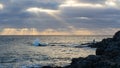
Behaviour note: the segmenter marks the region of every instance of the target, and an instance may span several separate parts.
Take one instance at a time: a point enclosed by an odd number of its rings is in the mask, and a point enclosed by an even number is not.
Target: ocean
[[[71,60],[72,58],[85,57],[89,55],[95,55],[95,48],[84,47],[78,48],[74,46],[81,46],[81,44],[86,43],[92,42],[95,38],[96,42],[100,41],[105,38],[110,38],[113,36],[109,35],[102,35],[84,36],[67,36],[61,35],[63,36],[46,36],[48,35],[42,36],[42,35],[40,36],[0,36],[0,68],[28,68],[34,66],[43,66],[47,65],[52,66],[62,66],[69,65],[70,62],[71,64]],[[40,42],[43,43],[47,44],[47,46],[33,46],[32,44],[35,39],[39,39]]]

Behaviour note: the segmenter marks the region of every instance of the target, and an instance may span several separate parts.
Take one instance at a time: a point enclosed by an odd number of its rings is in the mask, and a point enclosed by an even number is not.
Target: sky
[[[0,35],[113,35],[116,31],[120,30],[120,0],[0,0]]]

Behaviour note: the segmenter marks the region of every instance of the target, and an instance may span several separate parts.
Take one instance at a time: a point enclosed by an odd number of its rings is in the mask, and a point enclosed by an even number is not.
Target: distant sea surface
[[[0,36],[0,68],[5,68],[9,67],[14,68],[22,68],[27,67],[25,68],[32,66],[42,66],[46,65],[57,66],[61,66],[68,65],[71,61],[72,58],[85,57],[89,55],[94,55],[96,49],[94,48],[85,47],[83,48],[77,48],[73,46],[80,46],[80,44],[92,42],[95,38],[95,41],[100,41],[105,38],[110,38],[113,36],[109,35],[100,35],[78,36],[63,36],[65,35],[59,36],[50,36],[45,35],[41,36],[41,35],[39,36]],[[37,47],[32,45],[32,44],[35,39],[39,39],[41,43],[49,44],[47,45],[49,46],[43,46]]]

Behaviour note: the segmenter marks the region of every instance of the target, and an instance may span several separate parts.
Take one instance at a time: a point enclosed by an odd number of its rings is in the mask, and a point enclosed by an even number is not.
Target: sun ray
[[[59,10],[46,9],[34,7],[30,8],[29,7],[26,11],[35,13],[38,17],[40,16],[39,13],[42,12],[47,14],[59,21],[62,25],[65,25],[68,29],[72,30],[70,31],[76,30],[73,25],[70,24],[63,19],[58,15],[60,12]],[[71,2],[72,4],[72,0],[71,0]],[[73,1],[73,3],[74,3],[74,2]],[[71,33],[72,33],[72,32],[71,31]]]
[[[58,16],[54,13],[50,12],[48,12],[46,13],[53,17],[59,21],[64,25],[66,25],[69,29],[74,30],[75,30],[74,26],[68,23],[64,20]],[[73,28],[70,28],[71,27]]]

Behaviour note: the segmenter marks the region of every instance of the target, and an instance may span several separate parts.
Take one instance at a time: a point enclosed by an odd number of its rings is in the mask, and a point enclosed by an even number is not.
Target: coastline
[[[71,64],[67,66],[63,67],[58,67],[44,66],[41,68],[120,68],[120,31],[119,31],[117,32],[116,32],[114,36],[112,37],[114,38],[110,38],[104,39],[100,42],[98,42],[94,44],[90,45],[90,47],[94,48],[98,48],[96,50],[96,55],[90,55],[84,58],[82,57],[77,58],[73,58]]]
[[[18,40],[17,41],[15,36],[13,39],[11,38],[6,37],[9,39],[10,39],[11,43],[10,45],[12,46],[6,45],[10,47],[7,48],[7,52],[9,52],[12,57],[7,57],[5,58],[9,58],[4,60],[1,62],[10,63],[8,62],[15,63],[15,64],[14,64],[10,65],[12,66],[11,68],[15,66],[15,65],[17,63],[21,62],[19,63],[21,64],[16,65],[17,66],[23,68],[29,68],[33,67],[34,68],[40,68],[44,67],[49,68],[68,68],[66,67],[74,64],[74,62],[80,62],[78,61],[82,59],[81,58],[87,60],[84,58],[88,56],[90,57],[94,57],[96,48],[98,47],[90,48],[93,46],[88,46],[86,45],[91,45],[94,43],[84,43],[86,44],[82,43],[77,45],[73,44],[66,45],[62,44],[58,45],[57,43],[57,46],[54,42],[52,45],[52,43],[46,47],[38,47],[31,45],[30,46],[30,42],[32,42],[32,40],[31,39],[35,40],[33,39],[35,38],[26,39],[27,40],[23,39],[22,40],[22,41],[19,39],[19,43]],[[44,62],[48,57],[48,61],[45,62],[48,63],[52,63],[52,65],[50,64],[45,64],[45,65],[42,63],[40,62]],[[61,61],[61,60],[65,60],[65,64],[64,61],[61,65],[61,63],[59,65],[55,63],[57,63],[61,62]],[[62,56],[66,55],[66,57],[72,57],[70,58],[65,58]],[[69,63],[67,64],[66,65],[66,60],[69,60]],[[16,42],[18,43],[13,43],[12,43],[13,41]],[[3,48],[3,45],[1,45],[2,50]],[[16,38],[21,38],[19,36]],[[3,38],[4,39],[3,42],[5,41],[7,41]],[[59,58],[54,58],[55,56]],[[46,65],[50,65],[51,66],[46,66]],[[24,62],[24,60],[26,61],[28,62]],[[54,51],[54,53],[51,52]],[[83,55],[86,54],[86,56]],[[44,59],[45,56],[46,59]],[[47,51],[45,50],[48,49]],[[3,58],[5,57],[0,57]],[[42,59],[43,57],[43,60],[40,59]],[[29,63],[30,60],[30,65]],[[4,47],[6,47],[5,45]],[[93,49],[95,48],[95,50]],[[11,52],[12,50],[12,54]],[[3,53],[2,51],[3,55],[4,53]],[[7,54],[6,52],[5,55],[6,54]],[[79,56],[80,58],[78,58]],[[20,57],[21,59],[19,59]],[[21,44],[22,43],[24,44]],[[6,50],[3,50],[4,51]],[[37,58],[38,57],[40,58]],[[62,57],[64,58],[61,58]],[[22,63],[21,61],[22,60]],[[35,62],[36,61],[38,62]]]

